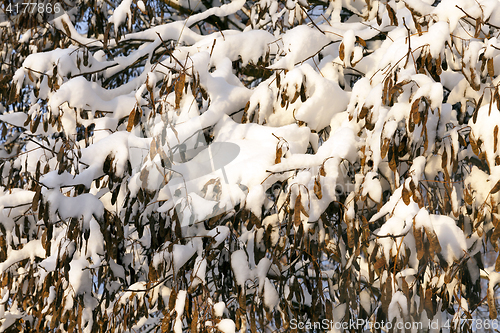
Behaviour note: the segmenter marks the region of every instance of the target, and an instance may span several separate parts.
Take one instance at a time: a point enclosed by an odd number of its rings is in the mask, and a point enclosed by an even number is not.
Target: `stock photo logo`
[[[207,142],[200,122],[192,118],[190,124],[195,126],[189,130],[190,134],[184,141],[176,135],[168,137],[163,130],[163,135],[153,137],[153,146],[157,141],[165,150],[150,161],[147,161],[145,153],[150,149],[145,146],[139,148],[133,145],[129,146],[131,160],[135,161],[135,167],[149,170],[148,182],[155,182],[152,174],[162,168],[160,178],[162,178],[165,185],[161,191],[159,199],[166,201],[157,211],[161,213],[169,211],[174,208],[182,228],[186,227],[221,214],[229,212],[248,194],[248,189],[244,184],[236,185],[230,181],[227,169],[239,168],[237,158],[240,154],[240,146],[231,142]],[[145,132],[154,132],[152,127]],[[149,163],[157,164],[153,168]]]
[[[184,227],[229,211],[234,208],[235,203],[231,195],[231,190],[226,170],[226,166],[235,160],[240,152],[240,147],[234,143],[228,142],[215,142],[208,145],[205,141],[201,147],[186,150],[186,155],[193,154],[193,158],[180,163],[173,164],[171,168],[173,174],[171,180],[167,184],[175,201],[180,203],[176,205],[177,214],[180,218],[182,227]],[[248,189],[242,186],[240,188],[247,193]],[[226,192],[229,196],[222,196]]]

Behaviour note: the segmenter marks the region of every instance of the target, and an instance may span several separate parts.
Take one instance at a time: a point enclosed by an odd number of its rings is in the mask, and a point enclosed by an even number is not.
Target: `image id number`
[[[48,3],[38,2],[20,2],[22,3],[9,4],[5,10],[9,14],[15,13],[34,14],[38,13],[41,14],[57,14],[62,12],[62,8],[60,3],[53,4],[49,2]]]

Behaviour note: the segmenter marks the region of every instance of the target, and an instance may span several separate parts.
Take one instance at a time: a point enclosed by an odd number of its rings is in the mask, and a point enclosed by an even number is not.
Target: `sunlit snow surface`
[[[500,81],[498,76],[482,80],[488,70],[481,59],[491,59],[494,74],[498,74],[500,42],[495,34],[471,40],[455,54],[446,48],[454,35],[466,40],[475,30],[465,31],[462,20],[466,15],[500,27],[500,6],[497,1],[443,0],[432,7],[433,1],[408,0],[388,3],[396,15],[391,18],[384,3],[358,14],[367,20],[341,22],[342,6],[356,14],[366,5],[353,1],[333,1],[327,11],[329,19],[316,16],[315,24],[303,24],[274,34],[249,24],[243,31],[230,30],[201,35],[194,26],[209,16],[226,17],[246,9],[244,0],[238,0],[193,14],[187,18],[108,40],[109,48],[131,41],[144,41],[131,53],[112,57],[101,49],[85,56],[80,45],[102,49],[104,40],[84,37],[72,26],[70,13],[59,16],[51,24],[71,35],[74,46],[29,54],[10,82],[19,91],[28,84],[38,89],[25,112],[3,112],[0,121],[18,129],[42,114],[60,118],[56,125],[32,127],[17,135],[26,140],[23,153],[6,168],[35,174],[38,161],[50,169],[39,177],[37,188],[6,190],[0,186],[0,218],[7,247],[7,259],[0,264],[0,273],[17,272],[16,264],[26,260],[40,267],[37,277],[42,282],[59,264],[58,252],[71,257],[67,273],[67,309],[81,298],[87,308],[81,315],[89,333],[93,323],[92,310],[100,306],[111,314],[114,309],[93,297],[104,290],[117,294],[115,304],[124,304],[148,287],[152,298],[172,304],[173,332],[183,332],[187,295],[198,287],[214,287],[207,250],[223,247],[237,286],[242,290],[254,290],[265,310],[280,312],[283,297],[298,303],[288,283],[280,289],[273,278],[310,262],[300,258],[286,265],[268,254],[256,261],[255,249],[264,250],[264,236],[273,249],[288,242],[278,230],[287,223],[294,232],[312,233],[315,243],[336,242],[325,230],[323,213],[334,203],[341,205],[344,212],[339,228],[362,228],[358,213],[364,209],[375,211],[367,219],[372,255],[388,266],[396,259],[408,259],[405,268],[393,274],[394,287],[387,310],[389,319],[404,320],[413,310],[400,285],[411,285],[420,275],[428,288],[443,288],[452,296],[457,282],[448,284],[421,267],[417,252],[417,229],[436,236],[440,251],[435,256],[451,268],[467,264],[472,278],[487,278],[491,294],[500,278],[491,266],[480,270],[473,258],[494,227],[490,217],[477,230],[472,221],[456,223],[471,208],[484,214],[490,204],[500,201],[500,193],[492,190],[500,179],[498,131],[500,112],[489,94]],[[450,215],[441,215],[420,203],[430,200],[408,192],[413,186],[427,186],[428,182],[444,183],[443,173],[456,173],[446,157],[476,162],[463,172],[463,181],[450,181]],[[38,195],[46,212],[42,219],[33,212],[32,235],[54,223],[51,243],[38,238],[22,239],[16,234],[20,218]],[[140,233],[132,217],[163,216],[184,242],[163,242],[151,252],[155,232],[145,219]],[[124,257],[120,263],[107,254],[104,224],[112,213],[123,223]],[[107,20],[115,32],[133,27],[132,7],[147,11],[144,1],[121,0]],[[339,240],[338,265],[360,267],[355,273],[361,282],[370,281],[368,253],[349,253],[345,240]],[[415,126],[406,143],[416,156],[402,155],[397,169],[392,171],[384,142],[391,142],[410,126]],[[218,299],[208,300],[218,321],[210,324],[225,333],[236,332],[236,322],[226,317],[232,305]],[[269,65],[258,69],[271,74],[247,86],[235,73],[234,62],[246,67],[270,58]],[[414,59],[424,54],[448,62],[438,79],[415,70]],[[235,234],[229,219],[237,213],[236,208],[247,210],[262,223],[263,228],[241,227],[241,233]],[[111,89],[100,84],[142,60],[141,70],[126,83]],[[1,331],[24,314],[2,301],[0,308]],[[359,304],[366,312],[375,311],[378,303],[368,287],[359,292]],[[263,18],[276,25],[285,9],[275,1],[261,1],[271,14]],[[95,270],[108,266],[116,280],[102,283],[95,291]],[[473,156],[473,146],[462,147],[463,136],[471,131],[485,156]],[[401,86],[390,103],[383,102],[388,76]],[[422,34],[418,32],[413,19],[415,13],[433,18]],[[65,235],[75,226],[87,237],[79,247]],[[348,305],[334,298],[333,318],[341,321]],[[174,41],[172,52],[153,60],[152,54],[167,41]],[[153,286],[145,282],[154,269],[169,277]],[[172,298],[172,281],[181,273],[187,282]],[[428,108],[425,124],[414,121],[416,114],[423,100]],[[133,329],[141,330],[158,323],[158,318],[142,318]],[[329,268],[308,273],[330,281],[336,272]],[[372,288],[381,288],[392,273],[388,270],[378,275]],[[75,144],[66,155],[57,153],[67,148],[56,138],[64,135]],[[473,192],[475,203],[465,208],[464,187]],[[311,307],[313,296],[305,288],[302,303]],[[302,15],[299,9],[285,18],[292,23]],[[128,204],[142,196],[150,201],[141,206]],[[363,46],[362,42],[382,33],[384,38]],[[131,268],[142,280],[129,284]],[[50,288],[44,308],[57,298]],[[476,70],[477,74],[464,73],[461,62]],[[457,110],[477,116],[465,122]],[[203,92],[193,93],[189,86],[196,81]],[[9,159],[14,154],[2,148],[0,158]],[[76,138],[91,127],[88,141]],[[352,88],[345,77],[359,75]],[[63,159],[74,165],[59,171]],[[49,86],[55,65],[59,74]],[[171,90],[159,92],[158,86],[164,84]],[[97,179],[108,182],[107,186],[95,184]],[[208,226],[214,216],[220,224]],[[134,112],[142,119],[134,125]],[[2,288],[2,298],[11,292]],[[460,308],[469,309],[464,299]],[[380,11],[380,25],[374,16]],[[483,102],[472,107],[471,100]],[[151,91],[157,100],[150,103]],[[76,185],[86,193],[76,193]]]

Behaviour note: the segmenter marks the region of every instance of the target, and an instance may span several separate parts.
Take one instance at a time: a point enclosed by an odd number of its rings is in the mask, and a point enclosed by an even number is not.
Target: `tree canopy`
[[[15,1],[2,1],[0,64],[0,332],[246,332],[343,331],[336,323],[423,323],[423,331],[496,329],[500,255],[500,154],[499,145],[500,107],[500,2],[492,0],[265,0],[255,1],[115,0],[47,1],[34,12],[26,11]],[[327,328],[297,328],[296,322],[331,323]],[[58,5],[62,12],[47,13]]]

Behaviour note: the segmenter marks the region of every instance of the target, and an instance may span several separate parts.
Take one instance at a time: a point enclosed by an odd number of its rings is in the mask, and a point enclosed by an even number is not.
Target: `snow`
[[[29,259],[32,263],[36,257],[41,258],[45,258],[45,251],[42,245],[41,240],[35,239],[23,245],[22,249],[14,250],[8,252],[7,258],[4,262],[0,263],[0,273],[2,273],[8,269],[14,264],[25,259]]]
[[[104,237],[101,232],[99,224],[93,217],[90,221],[90,234],[89,239],[87,245],[87,255],[92,256],[94,261],[97,259],[97,256],[104,256]]]
[[[241,33],[232,34],[224,33],[224,37],[213,33],[213,39],[209,38],[201,40],[190,47],[187,47],[184,52],[199,52],[203,50],[211,53],[211,64],[218,67],[226,59],[234,61],[241,57],[242,65],[245,66],[250,62],[257,63],[259,59],[262,55],[276,48],[271,44],[275,39],[273,35],[265,31],[259,30],[254,30]],[[240,42],[245,39],[245,43]]]
[[[312,129],[318,131],[329,125],[332,118],[338,113],[346,110],[349,101],[348,96],[339,86],[337,83],[324,78],[314,70],[307,63],[302,66],[293,70],[303,75],[307,89],[307,93],[310,97],[295,111],[295,118],[304,122]],[[293,71],[288,73],[284,82],[290,86],[297,85],[301,86],[299,81],[287,79],[294,74]]]
[[[466,254],[468,249],[465,237],[462,230],[458,227],[453,219],[449,217],[431,214],[430,216],[430,220],[435,231],[442,248],[442,254],[446,261],[451,265],[456,260],[460,259]]]
[[[316,54],[318,52],[329,42],[329,38],[323,33],[313,27],[309,27],[304,25],[300,25],[288,31],[282,36],[283,51],[287,54],[269,67],[273,69],[284,68],[290,70],[297,64]]]
[[[92,287],[92,279],[90,273],[88,269],[89,264],[86,258],[81,257],[78,259],[73,259],[70,264],[69,277],[69,282],[74,290],[75,294],[84,294],[90,292]]]
[[[254,214],[258,217],[262,216],[261,215],[261,206],[263,205],[265,198],[265,190],[263,186],[261,185],[257,185],[253,187],[252,188],[249,192],[246,199],[246,207]]]
[[[201,257],[197,257],[196,260],[194,267],[193,272],[195,272],[195,276],[200,279],[202,283],[205,283],[205,278],[207,263],[206,259]]]
[[[31,191],[16,189],[7,194],[0,186],[0,206],[5,207],[13,207],[17,206],[24,205],[31,203],[33,199],[35,192]]]
[[[483,142],[483,146],[482,149],[486,152],[489,165],[494,166],[495,164],[495,156],[498,156],[500,154],[500,150],[498,150],[498,141],[496,148],[494,145],[496,141],[494,139],[494,132],[495,126],[500,126],[500,112],[497,108],[496,103],[493,103],[491,107],[491,114],[490,111],[490,106],[486,105],[480,108],[478,112],[477,120],[475,124],[472,119],[469,122],[474,136],[476,140],[480,138]]]
[[[330,289],[334,320],[341,321],[349,309],[334,296],[344,279],[338,272],[348,267],[359,280],[375,279],[370,288],[360,289],[355,299],[369,314],[379,307],[378,290],[391,273],[395,279],[387,319],[405,320],[420,303],[415,280],[425,288],[445,288],[451,296],[457,287],[469,288],[468,282],[459,281],[459,271],[445,284],[445,275],[466,266],[472,278],[489,276],[491,292],[500,279],[491,266],[479,271],[476,258],[495,230],[493,217],[500,195],[491,191],[500,179],[498,132],[500,116],[493,88],[498,85],[500,5],[495,0],[417,0],[389,1],[398,23],[392,24],[386,3],[375,1],[333,1],[325,12],[318,6],[308,9],[305,1],[262,0],[253,4],[242,0],[195,7],[186,0],[173,2],[194,11],[190,16],[174,11],[161,18],[147,16],[152,12],[144,1],[122,0],[113,11],[108,3],[98,1],[94,10],[102,10],[104,22],[113,25],[104,48],[102,32],[83,31],[73,10],[51,21],[52,29],[68,35],[61,43],[37,45],[37,32],[20,32],[16,38],[29,53],[3,50],[2,57],[13,56],[11,86],[19,93],[25,93],[22,108],[5,101],[0,108],[0,130],[7,126],[0,143],[0,217],[7,257],[0,265],[0,273],[14,274],[17,285],[32,264],[36,286],[43,286],[46,277],[63,266],[68,275],[64,281],[65,309],[71,311],[81,296],[83,330],[92,331],[94,316],[116,313],[115,305],[147,308],[147,316],[140,316],[128,330],[146,330],[162,321],[157,300],[176,304],[170,315],[175,333],[186,327],[186,300],[192,306],[192,291],[202,285],[213,307],[213,317],[202,319],[220,332],[236,332],[235,302],[227,302],[214,280],[222,276],[228,262],[236,283],[269,315],[280,310],[280,298],[290,294],[290,283],[319,275],[336,281]],[[319,272],[310,268],[314,263],[300,255],[291,263],[288,250],[295,248],[290,234],[303,230],[303,246],[335,249],[334,254],[320,252]],[[1,289],[0,331],[15,321],[23,307]],[[416,249],[419,230],[425,245],[435,232],[442,252],[419,262]],[[354,248],[334,234],[353,227],[360,233],[367,218],[370,231]],[[394,272],[374,270],[371,253],[376,247],[388,264],[393,264]],[[290,296],[292,301],[311,306],[314,293],[301,285],[304,297]],[[51,285],[42,310],[49,313],[58,293]],[[254,214],[260,220],[250,228],[238,218],[242,211]],[[36,187],[40,186],[44,212],[31,209]],[[114,278],[94,288],[101,265]],[[213,15],[228,23],[225,31],[204,22]],[[299,193],[304,212],[297,213],[303,228],[292,227]],[[430,108],[413,115],[412,103],[425,98]],[[340,206],[343,220],[331,227],[330,211]],[[71,222],[90,237],[69,239]],[[110,240],[120,239],[119,257],[109,254]],[[451,299],[453,308],[470,309],[468,299]],[[53,233],[49,250],[41,239],[50,224]],[[24,125],[28,118],[44,117],[36,130]],[[382,156],[385,141],[399,149]],[[133,127],[130,115],[134,109],[142,115]],[[67,168],[59,170],[62,148]],[[278,294],[277,279],[285,286],[284,295]],[[415,290],[405,295],[403,280]],[[343,23],[344,8],[354,13]],[[390,162],[394,152],[398,157],[397,169]],[[61,265],[59,253],[65,253],[68,263]],[[473,136],[478,144],[479,154],[470,144]],[[474,200],[466,204],[465,187]],[[428,75],[437,64],[443,72]],[[87,128],[90,136],[82,139],[82,127]],[[109,216],[116,216],[120,224],[109,223]],[[181,279],[188,283],[178,292]],[[248,26],[240,19],[249,15]],[[295,276],[286,275],[294,268]]]
[[[22,127],[28,116],[24,113],[15,112],[13,113],[5,113],[0,115],[0,121],[10,124],[16,127]]]
[[[120,5],[117,6],[108,20],[109,23],[114,23],[115,36],[116,35],[118,34],[118,29],[126,20],[128,17],[128,29],[130,29],[132,24],[132,20],[131,11],[130,7],[132,3],[132,0],[122,0],[120,4]]]
[[[213,245],[214,248],[217,248],[223,241],[227,239],[227,238],[230,234],[230,230],[228,227],[224,226],[217,226],[217,227],[207,232],[207,236],[213,238],[215,242]]]
[[[231,255],[231,267],[235,276],[236,281],[239,286],[244,286],[247,279],[251,278],[251,273],[248,264],[247,256],[244,250],[236,250]]]
[[[88,227],[90,222],[93,217],[96,217],[98,220],[103,218],[104,212],[104,208],[101,201],[93,195],[88,193],[82,194],[77,197],[68,197],[62,194],[58,189],[44,191],[45,200],[50,202],[50,210],[52,214],[59,214],[60,218],[67,219],[72,217],[79,218],[83,216],[85,226]]]
[[[82,109],[90,109],[93,116],[96,110],[112,112],[113,116],[118,119],[122,117],[128,116],[135,106],[136,101],[135,96],[118,96],[113,99],[113,94],[96,83],[87,81],[84,77],[79,76],[66,82],[50,97],[49,102],[50,107],[53,113],[57,115],[59,108],[62,104],[67,102],[70,107]],[[88,98],[88,96],[94,96],[91,102]]]
[[[234,333],[236,329],[235,323],[230,319],[223,319],[217,324],[217,328],[224,333]]]
[[[445,216],[430,214],[423,207],[415,217],[415,228],[427,228],[435,231],[442,249],[442,255],[448,262],[450,264],[464,256],[468,249],[464,233],[456,224],[452,218]]]
[[[416,215],[419,210],[418,205],[410,198],[410,205],[405,205],[401,198],[402,194],[403,186],[401,186],[395,190],[393,194],[387,203],[375,214],[371,217],[370,222],[375,221],[389,213],[392,216],[397,216],[403,219],[411,218]]]
[[[426,38],[429,43],[430,52],[431,56],[435,58],[439,56],[442,52],[443,46],[447,41],[448,43],[451,41],[450,36],[450,28],[448,23],[441,21],[436,23],[429,27],[427,34],[429,37],[432,36],[432,38]]]
[[[214,305],[214,314],[218,317],[222,317],[225,311],[227,311],[225,303],[221,301],[215,304]]]
[[[489,288],[493,295],[494,295],[494,289],[499,282],[500,284],[500,273],[498,273],[494,271],[490,271],[488,275],[489,283]]]
[[[137,1],[137,5],[140,10],[144,13],[146,12],[146,8],[144,2],[142,0],[138,0],[140,1]]]
[[[180,290],[177,294],[177,296],[174,309],[176,312],[176,317],[174,325],[174,332],[177,333],[182,333],[182,319],[181,319],[184,312],[185,303],[186,301],[187,291],[183,290]]]
[[[193,242],[188,242],[186,245],[176,244],[173,245],[173,249],[172,251],[174,271],[178,272],[181,267],[196,253],[196,247],[195,247]]]
[[[272,262],[267,258],[262,258],[259,262],[257,266],[254,271],[254,276],[258,277],[259,285],[259,291],[262,291],[264,287],[264,292],[267,293],[265,289],[267,285],[266,279],[267,281],[267,275],[272,264]],[[269,290],[270,295],[270,297],[272,296],[272,292],[270,291]],[[271,285],[269,288],[269,289],[273,286]]]
[[[365,177],[363,184],[363,188],[362,195],[365,196],[369,196],[369,198],[378,203],[382,200],[382,187],[380,183],[379,179],[376,178],[377,174],[378,173],[372,172],[368,172]]]
[[[265,280],[264,291],[264,302],[265,306],[272,310],[279,304],[280,298],[280,297],[274,286],[267,277]]]
[[[365,311],[369,313],[371,311],[371,307],[372,301],[370,294],[365,290],[362,290],[360,293],[360,301],[361,305]]]
[[[391,303],[389,304],[388,311],[388,318],[391,322],[394,318],[396,318],[401,321],[404,317],[405,319],[408,314],[408,310],[407,299],[405,295],[400,291],[398,291],[392,295]]]

